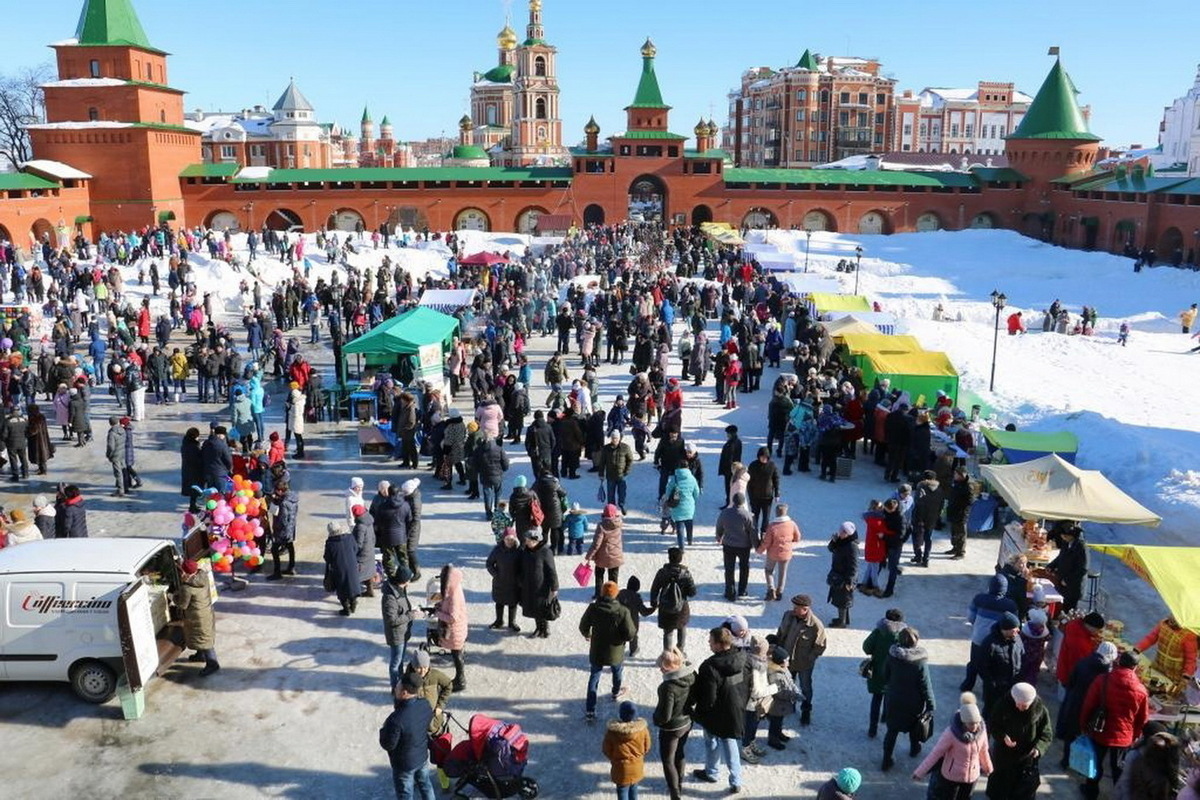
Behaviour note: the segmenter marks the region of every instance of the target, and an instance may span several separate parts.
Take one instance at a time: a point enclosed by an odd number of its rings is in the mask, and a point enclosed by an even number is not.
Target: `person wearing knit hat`
[[[637,707],[627,699],[619,704],[617,719],[609,722],[602,743],[602,753],[611,761],[610,776],[617,788],[617,798],[638,798],[638,785],[644,777],[644,758],[651,748],[651,740],[646,719],[637,717]]]
[[[1033,686],[1025,683],[1016,683],[995,701],[995,708],[985,710],[989,737],[995,742],[991,754],[993,770],[987,781],[987,796],[995,800],[1035,800],[1040,782],[1040,765],[1053,739],[1053,728],[1047,708],[1039,698]]]
[[[344,500],[347,522],[351,527],[353,524],[353,518],[352,509],[357,505],[365,505],[365,501],[363,498],[363,492],[364,482],[362,478],[357,476],[351,478]]]
[[[1016,683],[1020,674],[1023,656],[1023,645],[1019,635],[1020,622],[1016,615],[1006,611],[976,652],[978,677],[982,680],[985,716],[990,711],[994,702]]]
[[[514,480],[514,487],[519,488],[527,488],[527,479],[525,475],[518,475]]]
[[[1036,608],[1030,608],[1027,620],[1021,627],[1020,633],[1023,649],[1022,666],[1018,677],[1020,681],[1036,685],[1038,680],[1050,635],[1046,611]]]
[[[619,701],[626,693],[623,684],[623,664],[625,656],[625,644],[636,636],[636,627],[627,607],[616,601],[619,588],[615,581],[606,581],[598,587],[597,598],[590,603],[582,615],[579,625],[580,634],[589,642],[589,655],[590,671],[587,689],[585,712],[585,721],[594,722],[600,678],[604,668],[609,667],[612,673],[612,698]]]
[[[207,676],[219,670],[220,666],[215,649],[215,619],[212,607],[211,575],[208,570],[201,569],[196,561],[189,559],[181,563],[181,580],[175,606],[183,613],[186,646],[197,651],[187,660],[206,662],[199,675]]]
[[[357,607],[357,598],[361,592],[362,586],[359,576],[357,543],[349,532],[345,523],[339,520],[327,524],[327,537],[324,550],[325,572],[325,591],[335,592],[341,605],[340,615],[349,616],[355,612]]]
[[[863,782],[860,772],[856,769],[849,766],[840,770],[819,788],[816,800],[852,800]]]
[[[284,444],[286,449],[293,435],[296,441],[295,458],[304,459],[305,410],[307,399],[299,384],[294,381],[290,385],[290,391],[285,406],[285,425]]]
[[[602,584],[607,580],[615,583],[619,582],[619,572],[624,560],[623,549],[623,519],[617,507],[610,503],[605,506],[602,518],[595,528],[592,543],[584,558],[585,562],[593,563],[595,570],[595,599],[600,596]]]
[[[963,692],[960,697],[960,706],[954,719],[942,732],[931,751],[912,773],[913,780],[921,780],[938,766],[929,786],[929,796],[941,798],[970,798],[980,776],[987,776],[993,771],[987,733],[975,696],[970,692]]]
[[[830,621],[830,627],[843,628],[850,624],[850,610],[853,604],[855,593],[855,586],[858,573],[858,539],[855,526],[852,522],[845,521],[837,529],[827,545],[831,559],[826,581],[828,585],[827,601],[838,610],[838,617]]]

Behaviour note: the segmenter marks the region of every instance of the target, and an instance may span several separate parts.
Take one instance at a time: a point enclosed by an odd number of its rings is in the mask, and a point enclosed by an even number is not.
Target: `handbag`
[[[918,717],[914,729],[913,734],[917,742],[925,742],[932,738],[933,732],[933,711],[926,709]]]
[[[606,491],[605,486],[602,481],[597,490],[597,494],[596,496],[597,502],[602,503],[606,503]]]
[[[548,599],[545,603],[545,609],[544,616],[547,621],[556,621],[561,615],[561,604],[556,595]]]
[[[869,681],[873,676],[873,658],[866,658],[859,662],[858,671],[861,677]]]
[[[1091,739],[1087,736],[1080,736],[1072,741],[1069,753],[1069,768],[1085,779],[1095,779],[1098,774],[1098,767],[1095,746]]]
[[[586,561],[579,564],[572,573],[580,587],[586,587],[591,584],[594,573],[593,569]]]
[[[1107,723],[1106,694],[1108,675],[1106,674],[1102,685],[1100,702],[1088,717],[1083,733],[1087,735],[1104,733]]]

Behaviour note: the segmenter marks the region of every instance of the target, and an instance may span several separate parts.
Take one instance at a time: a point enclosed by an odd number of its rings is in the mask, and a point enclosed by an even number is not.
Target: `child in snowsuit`
[[[578,503],[573,503],[566,517],[565,524],[568,538],[567,553],[571,555],[582,555],[585,537],[590,525],[588,518]]]
[[[654,609],[647,605],[640,594],[640,579],[636,576],[629,576],[626,588],[619,591],[617,598],[618,603],[627,608],[633,621],[635,631],[633,636],[629,641],[629,654],[631,658],[636,656],[638,648],[638,632],[640,628],[640,618],[653,613]]]
[[[501,543],[507,531],[511,529],[515,530],[513,517],[507,512],[507,500],[499,500],[496,505],[491,522],[491,528],[497,544]]]
[[[783,726],[784,718],[795,711],[795,703],[799,696],[797,686],[788,669],[788,654],[786,649],[776,645],[771,651],[767,669],[768,683],[776,688],[771,704],[767,712],[768,722],[768,745],[777,750],[785,750],[787,741],[783,734]]]

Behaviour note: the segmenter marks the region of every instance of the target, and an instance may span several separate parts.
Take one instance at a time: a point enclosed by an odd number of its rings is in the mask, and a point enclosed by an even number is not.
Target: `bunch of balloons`
[[[263,556],[256,540],[264,536],[259,516],[266,511],[265,503],[255,495],[261,491],[261,484],[238,476],[234,476],[226,483],[226,491],[223,495],[213,488],[205,492],[204,508],[208,518],[212,568],[215,572],[228,573],[232,571],[235,560],[240,559],[250,568],[259,567],[263,562]]]

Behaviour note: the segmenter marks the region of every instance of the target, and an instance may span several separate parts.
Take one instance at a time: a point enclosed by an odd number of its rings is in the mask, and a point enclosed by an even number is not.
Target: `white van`
[[[102,704],[114,695],[120,678],[135,692],[183,651],[183,623],[173,601],[180,580],[176,545],[170,540],[143,538],[79,538],[34,541],[0,550],[0,681],[66,681],[83,700]]]

